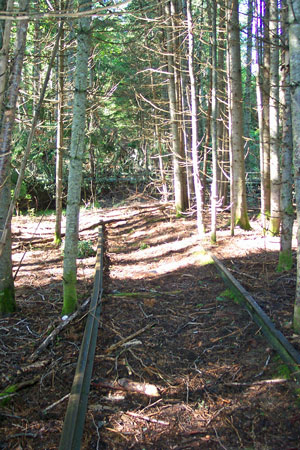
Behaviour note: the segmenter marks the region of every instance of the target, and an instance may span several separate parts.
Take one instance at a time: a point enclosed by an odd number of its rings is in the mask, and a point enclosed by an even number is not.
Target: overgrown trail
[[[263,382],[277,376],[278,362],[248,315],[226,295],[225,287],[214,266],[204,253],[195,235],[194,223],[184,219],[175,219],[170,211],[145,204],[139,215],[116,223],[108,227],[109,249],[111,264],[111,281],[105,300],[94,373],[95,383],[91,392],[90,411],[95,425],[93,442],[99,438],[95,448],[122,449],[173,449],[266,448],[273,449],[298,447],[300,433],[294,429],[295,412],[293,408],[295,401],[289,383]],[[112,385],[121,379],[144,383],[138,388],[149,389],[153,384],[158,390],[153,397],[135,392],[106,388],[105,381]],[[85,448],[91,448],[91,428],[87,434]],[[123,339],[136,333],[137,336],[122,344]],[[110,347],[119,342],[120,346],[107,352]]]
[[[154,203],[133,203],[124,207],[82,212],[80,224],[80,240],[97,244],[97,223],[103,219],[107,222],[108,252],[110,259],[110,280],[106,282],[90,397],[82,445],[83,450],[99,449],[172,450],[205,449],[298,449],[300,440],[299,385],[284,378],[287,369],[270,348],[252,320],[230,297],[214,266],[205,254],[197,237],[195,220],[190,218],[175,218],[171,208]],[[58,448],[65,413],[85,324],[84,314],[67,326],[41,354],[34,364],[30,363],[30,356],[55,325],[60,324],[62,255],[51,243],[54,233],[54,216],[44,220],[28,248],[32,233],[36,229],[38,219],[17,218],[14,223],[14,271],[22,257],[24,243],[28,251],[16,278],[18,310],[14,316],[0,319],[1,391],[14,385],[23,386],[8,401],[0,404],[0,449],[53,450]],[[259,233],[237,231],[238,236],[231,240],[226,224],[215,249],[220,257],[255,294],[281,326],[291,316],[294,288],[289,288],[292,275],[276,275],[276,254],[261,245]],[[82,302],[91,293],[95,260],[93,256],[87,256],[78,263],[79,293]]]

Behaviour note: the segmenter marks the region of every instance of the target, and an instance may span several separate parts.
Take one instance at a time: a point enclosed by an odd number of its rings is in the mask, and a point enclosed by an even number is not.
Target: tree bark
[[[77,293],[76,289],[77,277],[77,269],[76,264],[78,244],[78,237],[79,215],[82,174],[82,164],[84,155],[87,89],[88,71],[88,64],[90,44],[90,18],[79,18],[78,24],[77,41],[77,56],[76,60],[75,85],[70,153],[67,202],[66,221],[66,232],[64,254],[63,281],[63,305],[62,314],[67,315],[73,312],[77,306]],[[83,0],[79,0],[79,11],[91,9],[91,4]]]
[[[170,113],[173,159],[174,181],[175,207],[178,214],[187,208],[187,195],[185,171],[184,169],[185,163],[185,157],[182,145],[181,145],[179,125],[178,110],[178,92],[176,91],[175,68],[174,42],[176,38],[174,35],[174,26],[172,18],[175,12],[175,8],[174,1],[171,1],[170,4],[166,3],[165,8],[165,13],[167,20],[166,31],[167,49],[168,71],[169,75],[168,86],[169,103]]]
[[[290,75],[291,97],[292,120],[294,159],[294,173],[297,215],[298,226],[297,233],[298,246],[297,249],[297,270],[296,293],[293,322],[295,332],[300,334],[300,224],[300,141],[300,0],[289,0],[289,41],[290,63]]]
[[[269,232],[273,235],[278,235],[280,231],[280,189],[281,185],[280,164],[279,131],[279,50],[278,27],[278,0],[270,0],[270,20],[269,24],[270,40],[270,94],[269,109],[270,143],[270,182],[271,190],[270,194],[271,202]]]
[[[217,90],[217,39],[216,18],[217,10],[215,1],[213,1],[211,5],[212,9],[212,120],[211,125],[212,147],[212,173],[211,196],[211,242],[215,243],[217,239],[216,233],[217,227],[217,212],[218,190],[217,155],[218,157],[218,138],[217,119],[218,115]]]
[[[228,20],[227,24],[228,28],[228,80],[230,95],[230,104],[229,108],[230,122],[229,131],[231,151],[231,160],[232,198],[232,227],[237,225],[246,230],[250,228],[247,211],[245,177],[244,149],[243,134],[243,120],[242,97],[241,68],[240,44],[238,10],[238,0],[228,0]]]
[[[55,198],[56,204],[56,214],[54,243],[60,246],[62,238],[61,233],[62,211],[62,199],[63,187],[62,183],[63,169],[63,154],[64,132],[64,122],[63,118],[64,112],[64,33],[62,28],[62,31],[59,42],[58,67],[58,96],[57,112],[56,149],[56,194]]]
[[[287,17],[287,1],[282,2],[282,38],[283,44],[281,73],[282,73],[281,85],[282,117],[282,173],[281,196],[281,225],[279,261],[277,269],[279,272],[291,269],[293,264],[292,249],[292,234],[294,218],[294,213],[292,193],[293,177],[293,145],[291,115],[291,102],[290,87],[288,40]]]
[[[7,94],[7,98],[5,102],[1,128],[0,144],[0,229],[2,233],[1,238],[0,278],[0,315],[15,311],[16,306],[15,302],[14,285],[12,273],[11,246],[11,219],[7,224],[7,218],[10,202],[11,191],[10,182],[10,171],[12,131],[14,126],[17,101],[21,79],[26,41],[28,20],[23,20],[19,22],[16,41],[16,47],[14,57],[14,62],[11,71],[11,76]],[[19,11],[23,12],[28,10],[29,0],[21,0]]]
[[[197,218],[197,229],[200,236],[204,235],[203,208],[203,192],[202,194],[203,186],[201,180],[199,167],[198,146],[198,129],[197,106],[196,85],[194,71],[194,41],[193,28],[192,7],[191,0],[187,0],[187,10],[188,32],[188,65],[190,81],[191,111],[192,142],[192,158],[193,176],[196,200]]]

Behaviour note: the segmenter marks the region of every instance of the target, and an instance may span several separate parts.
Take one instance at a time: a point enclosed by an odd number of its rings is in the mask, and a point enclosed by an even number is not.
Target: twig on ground
[[[111,345],[108,349],[105,350],[105,354],[113,352],[115,350],[121,346],[125,343],[131,340],[135,337],[141,334],[147,330],[151,328],[156,325],[156,322],[153,322],[132,334],[126,337],[120,341],[115,344]]]
[[[42,414],[47,414],[48,411],[52,409],[56,406],[61,403],[65,400],[69,398],[70,394],[69,392],[68,394],[67,394],[63,397],[57,401],[53,403],[47,407],[42,411]]]
[[[77,310],[64,321],[62,321],[40,345],[29,358],[29,361],[35,362],[39,355],[53,340],[60,332],[62,330],[71,322],[76,318],[85,310],[88,305],[90,301],[90,296]]]
[[[159,425],[169,426],[170,424],[171,423],[167,422],[151,418],[147,416],[139,414],[132,412],[126,412],[126,415],[128,415],[138,419],[146,421],[152,423],[161,424]]]
[[[118,390],[124,390],[130,392],[141,394],[152,397],[158,397],[160,396],[159,392],[160,388],[152,384],[139,382],[135,382],[125,378],[122,378],[115,382],[110,381],[102,378],[93,381],[92,386],[97,388],[102,387]]]

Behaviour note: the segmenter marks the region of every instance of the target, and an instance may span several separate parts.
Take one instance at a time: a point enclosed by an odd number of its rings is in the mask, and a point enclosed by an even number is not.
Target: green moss
[[[12,385],[8,387],[4,390],[4,391],[0,393],[0,402],[0,406],[5,406],[9,403],[10,399],[10,394],[12,394],[16,392],[17,390],[17,385]],[[4,399],[1,400],[1,398],[2,398]]]
[[[210,238],[211,244],[215,244],[217,241],[216,234],[215,232],[211,234]]]
[[[236,217],[235,224],[235,225],[240,227],[242,229],[247,231],[251,230],[251,228],[247,213],[246,211],[243,216],[239,217]]]
[[[59,247],[61,245],[62,241],[62,240],[61,236],[56,233],[55,232],[54,240],[54,242],[53,240],[55,246]]]
[[[198,260],[199,265],[203,266],[209,264],[213,264],[214,262],[213,260],[207,252],[203,249],[202,250],[194,252],[193,255],[193,256],[197,258]]]
[[[15,312],[16,309],[15,296],[13,283],[12,285],[5,288],[4,288],[2,292],[0,292],[0,316],[2,315],[9,314]]]
[[[292,203],[290,203],[287,207],[286,209],[285,207],[284,213],[291,216],[294,216],[294,208]]]
[[[279,272],[290,271],[293,265],[293,260],[292,251],[288,249],[289,250],[284,250],[280,252],[279,256],[279,260],[278,265],[276,271]]]
[[[293,326],[294,332],[298,334],[300,334],[300,304],[296,303],[294,309]]]
[[[268,234],[271,236],[278,236],[280,233],[280,219],[275,217],[274,217],[270,219],[269,226]]]
[[[68,274],[64,274],[63,285],[63,302],[62,315],[68,315],[72,313],[76,310],[77,306],[76,277],[76,272],[72,272]]]
[[[227,289],[223,291],[217,299],[218,301],[222,301],[219,299],[225,300],[227,298],[232,300],[236,303],[239,303],[238,298],[232,290],[228,289]]]

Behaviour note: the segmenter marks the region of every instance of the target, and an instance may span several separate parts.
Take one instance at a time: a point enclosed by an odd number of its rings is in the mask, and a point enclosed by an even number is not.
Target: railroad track
[[[65,418],[64,424],[59,446],[59,450],[76,450],[81,448],[81,443],[88,400],[95,351],[98,331],[98,327],[101,308],[101,300],[103,288],[104,229],[100,227],[97,253],[96,260],[94,286],[90,307],[75,374]],[[252,297],[215,256],[211,254],[215,266],[225,283],[231,290],[241,306],[247,310],[253,320],[259,327],[274,350],[279,354],[282,359],[291,369],[294,378],[300,380],[300,355],[281,333],[276,328],[263,310],[259,306]]]
[[[101,300],[103,289],[103,277],[104,245],[104,228],[102,225],[99,230],[93,291],[91,299],[90,306],[79,356],[73,383],[70,395],[59,446],[59,450],[71,450],[80,449],[87,406],[96,345],[101,307]]]

